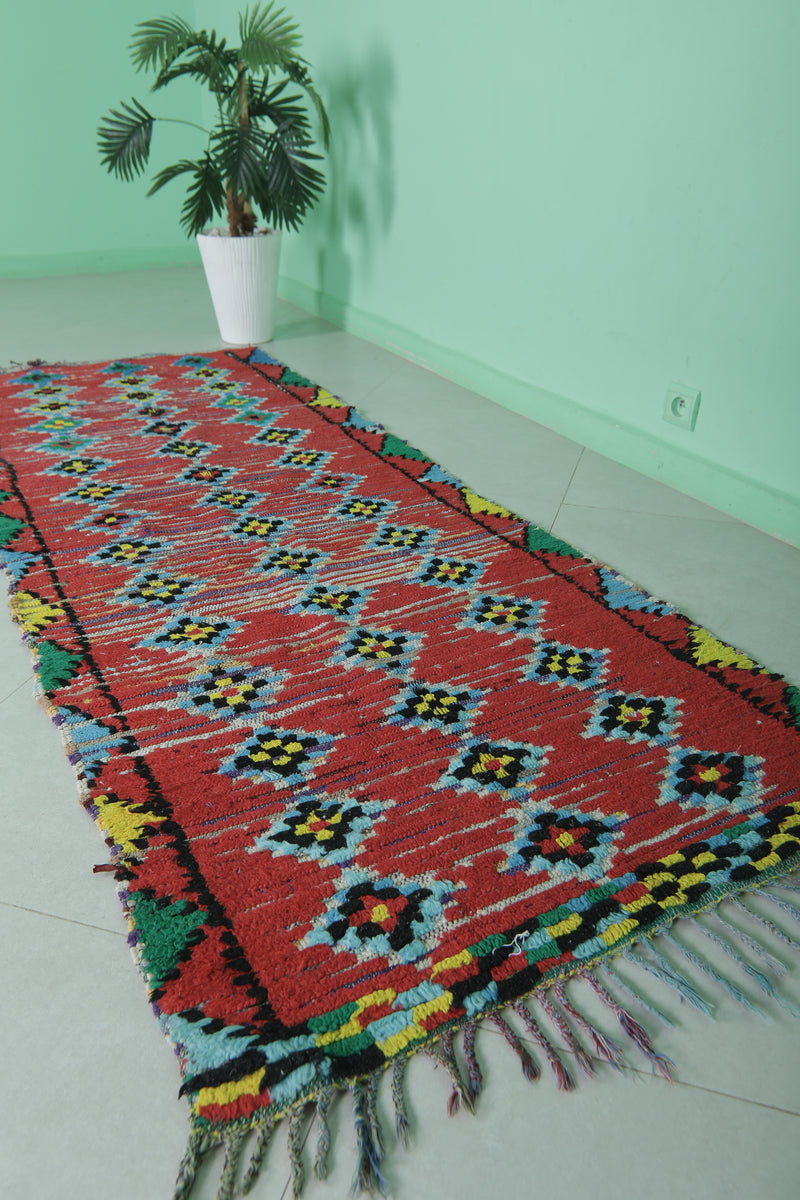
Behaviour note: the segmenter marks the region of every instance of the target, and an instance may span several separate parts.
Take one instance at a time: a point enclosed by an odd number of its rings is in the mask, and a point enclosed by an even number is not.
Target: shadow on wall
[[[317,253],[317,290],[324,302],[338,312],[330,311],[333,318],[348,304],[353,276],[368,277],[373,269],[376,253],[391,224],[394,207],[393,153],[390,108],[395,82],[394,67],[387,48],[379,45],[371,49],[365,62],[341,64],[335,74],[327,77],[322,85],[332,129],[326,197],[314,215],[313,231],[319,243]]]

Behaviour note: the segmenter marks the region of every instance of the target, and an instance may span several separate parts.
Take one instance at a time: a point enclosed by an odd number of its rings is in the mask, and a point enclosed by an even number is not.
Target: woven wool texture
[[[227,352],[90,365],[29,367],[0,380],[0,541],[4,566],[14,579],[12,607],[36,654],[39,690],[63,734],[89,810],[106,838],[139,961],[166,1036],[177,1046],[195,1131],[212,1136],[289,1113],[309,1097],[326,1107],[333,1085],[355,1089],[357,1118],[369,1126],[369,1081],[419,1048],[452,1062],[452,1034],[465,1029],[470,1078],[456,1085],[468,1101],[479,1088],[470,1046],[475,1020],[510,1012],[536,1040],[540,1030],[523,1000],[538,995],[554,1023],[574,1017],[560,983],[674,921],[786,873],[800,862],[800,748],[797,689],[615,573],[479,495],[405,443],[260,351]]]

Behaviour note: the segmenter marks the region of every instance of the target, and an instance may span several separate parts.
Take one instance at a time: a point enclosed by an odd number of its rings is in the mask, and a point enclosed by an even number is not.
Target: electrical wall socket
[[[663,419],[690,431],[694,430],[701,399],[701,393],[697,390],[680,383],[672,382],[667,390],[664,404]]]

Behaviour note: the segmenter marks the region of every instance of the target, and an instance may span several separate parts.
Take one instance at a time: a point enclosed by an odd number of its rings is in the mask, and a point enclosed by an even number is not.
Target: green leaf
[[[198,36],[192,28],[178,16],[150,21],[138,24],[130,48],[132,60],[138,71],[162,67],[195,40]]]
[[[293,229],[298,228],[306,212],[316,201],[324,189],[324,176],[311,164],[321,157],[309,151],[310,142],[306,139],[295,139],[276,130],[270,137],[271,145],[266,187],[253,194],[269,223]]]
[[[154,117],[134,98],[132,107],[122,102],[123,113],[113,109],[98,128],[98,147],[102,155],[102,163],[108,167],[108,171],[128,180],[143,171],[148,161]]]
[[[225,208],[225,191],[224,182],[218,167],[208,153],[203,160],[195,164],[194,179],[187,194],[187,198],[182,208],[181,223],[186,229],[189,236],[193,236],[202,231],[217,213],[223,212]]]
[[[269,138],[259,126],[253,123],[243,125],[236,122],[225,122],[212,136],[214,156],[227,183],[234,191],[249,199],[265,187],[269,161]]]
[[[224,210],[225,200],[224,183],[218,168],[210,155],[206,154],[201,161],[183,160],[164,169],[155,176],[148,195],[152,195],[181,174],[191,173],[194,179],[190,184],[182,210],[181,224],[185,227],[189,236],[196,235],[210,222],[216,213]]]
[[[197,35],[190,45],[183,46],[177,53],[168,57],[153,86],[153,91],[159,90],[176,78],[187,75],[207,84],[213,92],[219,93],[228,89],[231,73],[237,62],[237,55],[235,51],[227,50],[225,40],[216,43],[216,35],[212,32],[209,36],[204,33]],[[191,50],[195,51],[193,57],[178,61]]]
[[[306,136],[310,133],[307,113],[299,102],[299,95],[283,96],[288,81],[284,80],[272,88],[268,88],[267,80],[263,79],[258,89],[253,89],[248,102],[250,118],[254,120],[267,118],[277,127]]]
[[[239,60],[251,70],[269,70],[278,67],[286,67],[289,61],[295,57],[301,41],[297,25],[285,15],[285,9],[276,9],[273,2],[263,7],[258,3],[250,14],[249,7],[239,18],[241,45],[239,49]]]

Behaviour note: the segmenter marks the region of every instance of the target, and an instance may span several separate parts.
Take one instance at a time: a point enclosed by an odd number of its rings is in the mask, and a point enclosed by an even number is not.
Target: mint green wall
[[[304,50],[330,106],[334,130],[327,196],[301,232],[284,239],[282,294],[617,459],[768,530],[800,543],[798,264],[800,260],[800,7],[795,0],[507,0],[489,7],[474,0],[405,0],[401,6],[364,0],[286,0],[304,35]],[[180,185],[145,201],[146,183],[117,183],[99,168],[94,136],[99,115],[122,98],[147,96],[146,80],[130,68],[126,47],[135,22],[173,11],[235,37],[238,0],[176,0],[172,3],[43,0],[35,9],[10,8],[3,17],[3,158],[7,180],[19,174],[19,186],[2,189],[0,274],[34,274],[197,260],[179,228]],[[704,398],[694,434],[662,422],[664,390],[673,378],[701,389]],[[158,134],[157,164],[193,152],[179,128]],[[202,121],[203,105],[188,84],[182,116]]]
[[[328,197],[300,235],[286,240],[284,294],[317,309],[609,454],[773,532],[800,542],[798,267],[800,263],[800,7],[795,0],[506,0],[489,7],[474,0],[407,0],[400,6],[370,0],[291,0],[321,86],[330,101],[336,142]],[[697,429],[691,434],[662,422],[663,394],[673,378],[702,390]]]
[[[96,145],[96,127],[107,110],[134,96],[154,113],[162,111],[160,99],[148,95],[153,76],[136,75],[127,50],[135,23],[162,15],[160,0],[126,0],[122,5],[103,0],[39,0],[33,4],[4,4],[0,28],[0,110],[3,114],[0,142],[4,181],[0,194],[0,274],[5,277],[56,274],[146,266],[198,260],[196,247],[188,242],[179,226],[180,187],[145,200],[148,183],[141,179],[131,183],[118,182],[101,167]],[[159,166],[186,155],[185,131],[178,126],[155,130],[151,160]],[[167,114],[199,120],[200,100],[189,87],[168,100]],[[194,19],[194,0],[178,0],[164,9]]]

